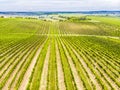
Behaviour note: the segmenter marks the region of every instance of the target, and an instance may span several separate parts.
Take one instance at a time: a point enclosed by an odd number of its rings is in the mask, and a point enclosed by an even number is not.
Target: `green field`
[[[98,16],[87,16],[87,18],[91,18],[89,20],[77,22],[71,21],[63,21],[59,22],[45,21],[35,19],[9,18],[0,18],[0,90],[120,90],[120,18],[116,17]]]

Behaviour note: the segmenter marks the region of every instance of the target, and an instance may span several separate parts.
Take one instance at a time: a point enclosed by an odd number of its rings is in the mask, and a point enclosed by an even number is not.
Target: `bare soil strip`
[[[29,79],[32,73],[32,71],[34,67],[38,57],[41,51],[42,47],[43,47],[45,42],[40,46],[40,47],[36,53],[29,67],[28,68],[28,69],[25,74],[23,79],[19,88],[19,90],[26,90],[27,85],[29,81]]]
[[[75,53],[79,60],[80,61],[87,72],[91,80],[98,90],[102,90],[102,89],[99,83],[96,81],[95,76],[91,71],[90,69],[84,61],[76,51],[72,48],[73,52]]]
[[[57,42],[56,45],[56,57],[57,65],[58,79],[58,86],[59,90],[66,90],[65,82],[64,77],[64,75],[63,71],[60,57],[60,53],[59,52]]]
[[[96,67],[101,71],[104,76],[110,83],[115,90],[119,90],[120,89],[112,79],[102,70],[100,68],[98,64],[96,64]]]
[[[66,49],[66,48],[62,42],[62,44],[64,49],[67,57],[68,59],[68,61],[70,65],[70,67],[72,71],[75,82],[78,90],[83,90],[84,88],[82,81],[81,81],[77,71],[73,62],[69,54]]]
[[[45,60],[42,73],[41,77],[40,86],[39,90],[46,90],[47,86],[47,82],[48,68],[49,63],[50,51],[50,47],[49,45],[48,49]]]
[[[94,67],[94,71],[98,74],[100,78],[103,83],[103,85],[104,83],[107,88],[107,90],[112,90],[105,78],[103,77],[97,68],[97,63],[91,60],[93,59],[89,56],[88,57],[92,62],[95,66]]]
[[[6,65],[4,65],[4,68],[2,68],[2,70],[0,71],[0,75],[3,74],[2,78],[0,78],[0,82],[4,76],[5,77],[7,75],[7,72],[9,72],[9,70],[15,62],[17,62],[17,59],[16,60],[14,60],[16,56],[19,55],[21,52],[17,53],[17,55],[14,56],[12,59],[9,60],[8,58],[9,62],[8,61]],[[12,55],[9,56],[11,57]],[[11,64],[12,63],[12,65]],[[14,54],[14,53],[13,53]],[[9,58],[9,57],[8,57]]]
[[[13,68],[16,63],[17,63],[19,59],[18,57],[17,60],[15,56],[12,61],[13,63],[9,63],[8,67],[6,64],[7,67],[4,69],[6,69],[4,73],[3,72],[3,76],[0,78],[0,83],[3,79],[4,81],[4,79],[7,75],[9,71]],[[18,55],[22,53],[23,52],[19,52]],[[15,62],[13,62],[13,61],[14,61]]]
[[[9,88],[9,86],[14,77],[13,77],[18,71],[21,65],[27,57],[29,55],[30,51],[29,51],[23,58],[19,64],[18,64],[16,68],[10,76],[8,80],[2,90],[8,90]]]
[[[22,61],[22,65],[20,65],[20,67],[19,67],[19,71],[14,74],[14,77],[11,83],[10,83],[10,85],[9,85],[9,90],[13,90],[15,88],[15,85],[18,83],[19,76],[20,77],[22,70],[21,70],[23,66],[23,68],[28,58],[29,58],[29,54],[33,51],[34,51],[33,49],[34,49],[33,46],[29,46],[29,51],[27,50],[27,54],[24,55],[23,59],[21,60]],[[22,54],[24,54],[23,52]],[[27,54],[28,54],[28,55]],[[19,65],[19,64],[18,65]]]

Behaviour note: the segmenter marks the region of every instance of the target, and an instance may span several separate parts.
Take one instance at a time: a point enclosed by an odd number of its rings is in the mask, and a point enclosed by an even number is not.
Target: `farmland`
[[[0,18],[0,90],[120,90],[120,32],[120,18],[93,16],[88,16],[89,20],[77,22],[71,21],[46,21],[34,19],[16,18]]]

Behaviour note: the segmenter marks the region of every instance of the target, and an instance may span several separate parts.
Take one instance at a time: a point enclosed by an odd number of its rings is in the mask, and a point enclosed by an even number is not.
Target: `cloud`
[[[0,0],[0,11],[74,11],[89,10],[120,10],[120,0]]]

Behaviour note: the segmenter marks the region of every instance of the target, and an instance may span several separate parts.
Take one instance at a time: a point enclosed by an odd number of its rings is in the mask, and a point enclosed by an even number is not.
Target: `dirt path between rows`
[[[8,59],[9,62],[8,61],[6,65],[5,64],[1,71],[0,71],[0,75],[3,74],[2,77],[0,78],[0,83],[1,81],[4,80],[5,77],[5,78],[9,71],[12,67],[16,63],[18,59],[16,59],[17,56],[18,55],[21,54],[22,52],[17,53],[17,55],[14,56],[12,59],[9,60],[9,59]],[[11,54],[10,56],[12,56]],[[9,58],[9,57],[8,57]],[[6,59],[7,60],[7,59]],[[12,64],[12,65],[11,65]]]
[[[68,59],[68,61],[70,65],[70,67],[72,71],[75,82],[78,90],[84,90],[84,87],[82,82],[79,76],[74,64],[71,57],[70,56],[66,48],[62,42],[62,44],[64,49],[67,57]]]
[[[17,66],[13,72],[10,76],[2,90],[8,90],[9,88],[9,86],[12,81],[14,77],[13,77],[18,71],[21,65],[27,57],[29,55],[30,51],[23,57],[23,58],[19,64]],[[11,88],[9,89],[11,90]]]
[[[107,90],[112,90],[107,81],[106,82],[106,78],[105,80],[101,74],[101,73],[97,68],[97,63],[94,61],[91,60],[93,60],[90,56],[86,56],[88,57],[90,61],[92,61],[93,65],[94,71],[100,78],[99,79],[103,82],[101,83],[105,83],[105,85],[107,88]]]
[[[50,51],[50,47],[49,45],[48,49],[45,60],[43,68],[41,77],[39,90],[46,90],[47,86],[47,82],[48,68],[49,63]]]
[[[65,82],[64,77],[64,73],[63,72],[61,60],[59,51],[57,43],[56,44],[56,57],[57,65],[58,79],[58,86],[59,90],[66,90]]]
[[[115,90],[120,90],[120,89],[113,80],[109,77],[107,73],[106,73],[102,70],[101,69],[99,65],[97,63],[96,66],[101,72],[108,81],[112,86]]]
[[[79,60],[80,61],[87,72],[91,80],[98,90],[102,90],[102,89],[99,83],[96,81],[95,76],[91,71],[90,69],[84,61],[76,51],[72,48],[73,52],[75,53]]]
[[[32,73],[32,71],[34,67],[40,53],[46,41],[40,46],[40,47],[37,51],[32,61],[25,74],[23,79],[19,88],[19,90],[26,90],[27,85],[29,81],[29,79]]]
[[[4,80],[10,71],[14,67],[14,65],[16,65],[16,63],[18,63],[19,58],[16,58],[18,54],[19,55],[19,54],[22,54],[22,52],[17,53],[17,55],[14,58],[12,58],[12,60],[9,63],[7,63],[3,69],[5,68],[5,72],[4,71],[2,72],[3,74],[2,77],[0,78],[0,82],[2,82],[2,80]],[[7,64],[8,64],[8,65]],[[4,73],[3,72],[4,72]]]

